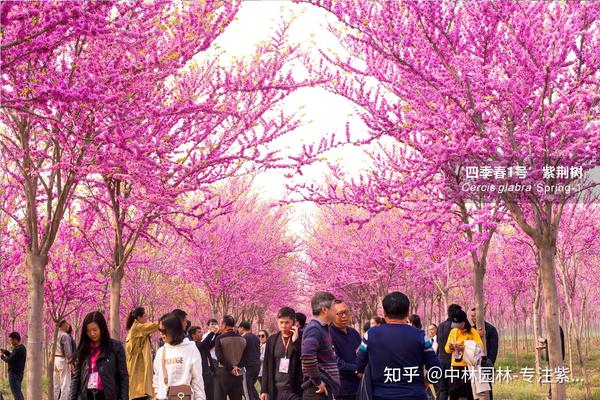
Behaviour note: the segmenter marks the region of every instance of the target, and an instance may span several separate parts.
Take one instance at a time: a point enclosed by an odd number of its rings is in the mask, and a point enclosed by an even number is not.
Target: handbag
[[[360,380],[359,389],[357,395],[357,400],[372,400],[372,385],[371,370],[370,363],[368,363],[365,368],[362,379]]]
[[[168,386],[168,378],[166,366],[166,345],[163,345],[162,364],[164,384],[167,386],[167,400],[192,400],[192,389],[190,385],[184,385]]]

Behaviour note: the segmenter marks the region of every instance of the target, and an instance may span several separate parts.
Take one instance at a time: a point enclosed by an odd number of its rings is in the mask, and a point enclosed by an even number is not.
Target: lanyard
[[[287,358],[287,355],[288,349],[292,339],[292,336],[289,336],[288,338],[287,344],[286,341],[284,339],[284,337],[282,333],[281,338],[285,352],[285,358]]]

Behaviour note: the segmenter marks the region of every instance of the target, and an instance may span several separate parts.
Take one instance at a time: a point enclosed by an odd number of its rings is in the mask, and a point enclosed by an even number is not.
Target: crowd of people
[[[492,399],[491,385],[481,383],[474,372],[494,365],[498,350],[498,332],[486,321],[485,329],[475,326],[475,309],[471,309],[470,318],[458,304],[448,306],[447,319],[438,325],[431,323],[424,332],[419,315],[409,314],[410,300],[401,292],[390,292],[382,301],[384,316],[372,318],[359,332],[352,327],[353,319],[349,305],[327,292],[318,292],[311,298],[312,320],[290,307],[281,307],[276,317],[277,332],[270,334],[264,329],[254,334],[249,321],[237,323],[234,317],[225,314],[220,320],[210,319],[205,327],[193,326],[184,310],[176,309],[152,323],[143,307],[136,308],[129,314],[126,324],[127,334],[125,343],[112,339],[102,312],[91,312],[84,318],[78,345],[72,338],[70,325],[65,321],[61,322],[54,362],[54,400],[132,400],[136,399],[225,400],[323,400],[460,399]],[[18,332],[9,334],[13,351],[2,350],[2,357],[9,365],[10,386],[15,400],[24,399],[20,389],[27,355]],[[157,332],[161,335],[155,351],[150,336]],[[481,339],[485,330],[485,346]]]

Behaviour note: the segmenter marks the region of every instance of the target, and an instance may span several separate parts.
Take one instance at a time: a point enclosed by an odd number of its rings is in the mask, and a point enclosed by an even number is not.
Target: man
[[[247,344],[246,349],[246,354],[247,358],[241,363],[246,366],[245,383],[248,394],[251,397],[247,400],[258,400],[259,398],[258,393],[255,386],[257,381],[260,370],[260,341],[258,337],[251,332],[251,323],[247,321],[244,321],[239,324],[238,329],[240,335],[245,339]]]
[[[494,365],[497,357],[499,345],[499,338],[497,330],[493,325],[485,321],[485,335],[486,355],[488,359]],[[472,322],[472,326],[478,331],[479,335],[483,338],[483,330],[477,327],[476,322],[476,307],[473,307],[470,311],[470,318]],[[489,395],[489,400],[493,400],[493,392],[494,391],[490,390]]]
[[[489,360],[494,364],[496,360],[498,352],[499,343],[499,339],[497,329],[491,324],[485,321],[485,332],[486,350],[486,354]],[[473,307],[470,312],[470,318],[472,322],[472,326],[477,330],[481,337],[483,337],[483,330],[477,327],[476,322],[476,307]]]
[[[326,292],[318,292],[311,298],[311,306],[314,319],[307,324],[303,332],[301,348],[301,356],[302,368],[305,378],[303,385],[304,390],[303,395],[303,400],[322,399],[331,399],[338,394],[340,383],[339,371],[337,363],[337,357],[335,353],[329,332],[329,326],[335,319],[334,296]]]
[[[425,336],[425,332],[408,324],[407,319],[410,308],[410,302],[407,296],[400,292],[392,292],[385,296],[382,302],[386,323],[370,329],[363,338],[357,356],[357,372],[363,374],[368,363],[370,369],[373,398],[385,400],[426,400],[424,369],[439,368],[440,364],[430,342]]]
[[[357,368],[356,362],[357,350],[361,343],[361,336],[354,328],[350,327],[351,319],[351,313],[346,303],[340,300],[335,300],[334,305],[336,314],[335,319],[329,330],[330,334],[338,360],[338,364],[341,388],[335,400],[356,400],[357,395],[360,382],[356,372]]]
[[[209,332],[214,331],[216,332],[215,337],[218,336],[219,332],[219,323],[216,319],[212,318],[207,321],[207,325],[208,331],[203,335],[202,339],[204,339],[208,336]],[[213,346],[210,351],[210,355],[212,359],[215,366],[217,365],[217,360],[214,346],[214,342],[213,341]]]
[[[230,400],[241,400],[243,393],[246,399],[249,399],[248,393],[244,393],[243,376],[246,368],[241,363],[246,357],[246,351],[247,345],[246,340],[234,331],[235,324],[235,320],[230,314],[223,317],[220,326],[220,335],[216,338],[215,345],[215,351],[217,358],[216,378],[215,387],[215,400]]]
[[[438,345],[437,336],[437,325],[433,323],[431,323],[428,328],[428,337],[432,344],[432,347],[437,354]]]
[[[59,400],[69,399],[71,368],[69,364],[75,350],[72,346],[72,341],[68,331],[70,327],[66,320],[59,321],[58,329],[59,331],[58,336],[56,353],[54,357],[54,399]]]
[[[21,388],[25,368],[26,356],[26,348],[21,342],[21,338],[20,334],[16,332],[9,333],[9,342],[13,349],[12,353],[5,349],[0,349],[1,359],[8,364],[8,372],[9,384],[14,400],[24,400],[24,397]]]
[[[261,400],[302,400],[302,383],[303,379],[301,361],[301,337],[299,333],[299,327],[294,325],[296,313],[291,307],[283,307],[278,311],[277,322],[279,332],[269,337],[266,343],[263,365],[263,373],[261,383]]]
[[[452,315],[463,308],[456,304],[451,304],[447,310],[447,319],[438,325],[437,332],[437,337],[439,345],[436,353],[440,362],[442,371],[442,377],[439,381],[439,385],[435,386],[439,388],[439,400],[448,400],[449,394],[449,384],[450,382],[449,375],[446,371],[451,368],[451,355],[445,352],[444,348],[447,342],[450,332],[452,329]]]
[[[203,336],[200,327],[192,326],[189,331],[191,337],[200,352],[202,361],[202,369],[204,385],[207,400],[214,400],[214,378],[216,366],[210,355],[211,348],[214,348],[215,339],[218,331],[218,327],[211,327],[207,334]]]

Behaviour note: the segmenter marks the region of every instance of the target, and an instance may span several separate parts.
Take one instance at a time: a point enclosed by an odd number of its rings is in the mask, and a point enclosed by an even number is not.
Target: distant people
[[[424,332],[408,324],[407,319],[410,307],[410,302],[407,296],[400,292],[392,292],[385,296],[382,302],[386,323],[375,327],[371,327],[362,340],[357,357],[357,372],[361,374],[365,372],[365,368],[369,365],[371,375],[373,400],[426,400],[424,368],[430,369],[439,366],[439,362],[430,342],[426,337]],[[393,371],[400,371],[399,375]],[[406,376],[408,370],[410,375]]]
[[[485,350],[487,359],[489,360],[492,366],[494,366],[496,361],[499,347],[499,337],[497,329],[491,324],[485,321],[485,342],[486,348]],[[483,330],[477,327],[476,320],[476,307],[472,307],[470,311],[470,318],[474,328],[478,331],[481,338],[482,336]],[[491,390],[489,393],[489,400],[493,400],[493,393]]]
[[[445,351],[445,346],[452,329],[452,318],[453,314],[462,308],[456,304],[451,304],[447,310],[447,319],[438,325],[437,332],[437,340],[440,345],[438,346],[437,353],[442,369],[442,377],[439,381],[437,388],[439,387],[439,400],[448,400],[449,384],[450,383],[447,372],[445,372],[451,368],[451,355]]]
[[[334,304],[336,315],[334,322],[330,326],[329,331],[338,359],[338,365],[340,377],[340,390],[335,400],[356,400],[360,382],[360,380],[357,375],[357,351],[361,343],[361,336],[358,331],[351,327],[351,312],[346,303],[340,300],[335,300]]]
[[[8,351],[7,349],[0,349],[1,354],[0,358],[8,364],[8,372],[9,384],[14,400],[25,400],[21,388],[24,374],[26,359],[26,348],[21,342],[21,335],[17,332],[11,332],[9,335],[9,343],[12,347],[12,351]]]
[[[301,360],[301,337],[299,333],[300,327],[296,325],[294,319],[296,314],[291,307],[283,307],[278,311],[277,320],[278,332],[268,337],[265,347],[261,385],[260,400],[301,400],[303,391],[302,386],[303,378]]]
[[[262,380],[263,365],[265,352],[266,348],[266,343],[269,336],[269,333],[265,330],[260,330],[258,334],[258,337],[260,341],[260,359],[261,365],[259,373],[259,382],[263,381]]]
[[[372,328],[376,326],[382,325],[386,323],[385,319],[381,317],[377,316],[373,316],[370,320],[370,328]]]
[[[258,337],[251,332],[251,323],[247,321],[243,321],[238,326],[238,333],[245,339],[247,344],[245,353],[246,357],[242,364],[246,367],[245,381],[246,389],[249,396],[249,400],[258,400],[259,396],[256,387],[261,365],[260,360],[260,341]]]
[[[453,373],[449,383],[449,400],[457,400],[465,396],[468,400],[473,400],[473,391],[470,379],[466,379],[468,375],[467,371],[468,365],[466,361],[463,357],[465,349],[465,341],[469,340],[474,341],[483,349],[483,343],[476,329],[472,328],[464,310],[459,310],[454,313],[452,317],[452,328],[444,348],[447,354],[451,354],[451,370],[455,370],[459,371]]]
[[[154,333],[158,331],[159,324],[150,322],[147,313],[143,307],[137,307],[129,313],[126,323],[126,328],[127,332],[125,345],[126,353],[126,361],[129,374],[129,398],[133,400],[138,399],[146,400],[152,397],[154,393],[152,383],[153,369],[152,346],[150,336]]]
[[[241,400],[243,393],[248,400],[249,396],[244,391],[243,379],[245,371],[245,366],[241,363],[246,357],[246,340],[238,333],[234,331],[235,323],[235,319],[229,315],[225,315],[222,319],[220,327],[220,335],[216,338],[215,349],[218,363],[216,371],[215,394],[215,400],[230,400]]]
[[[161,317],[159,323],[159,331],[165,343],[157,353],[153,365],[153,386],[158,400],[171,399],[177,398],[178,393],[189,394],[192,400],[206,400],[202,369],[202,360],[195,343],[186,338],[183,325],[180,317],[174,313],[170,313]],[[173,387],[179,387],[176,392]]]
[[[439,345],[437,338],[437,324],[431,323],[428,327],[427,334],[428,338],[432,345],[433,350],[437,354]],[[427,395],[428,399],[435,399],[439,397],[440,389],[440,382],[438,381],[429,384],[427,390]],[[432,386],[435,391],[435,396],[432,392]]]
[[[422,324],[420,316],[416,314],[413,314],[408,317],[408,320],[410,324],[410,325],[416,328],[421,330],[422,328]]]
[[[305,327],[302,338],[301,353],[302,368],[305,378],[303,400],[322,399],[330,399],[337,394],[340,388],[340,380],[337,359],[329,332],[329,326],[335,319],[335,308],[333,303],[335,298],[332,294],[325,292],[318,292],[311,298],[311,307],[314,318]]]
[[[69,397],[69,393],[71,382],[71,366],[70,362],[76,349],[72,345],[72,339],[68,332],[70,325],[66,320],[61,320],[58,325],[58,331],[59,329],[56,351],[54,357],[54,400],[67,400]]]
[[[75,355],[75,364],[71,379],[70,400],[129,400],[129,378],[126,363],[125,351],[120,341],[111,339],[105,318],[102,313],[95,311],[87,314],[82,325],[79,343]]]
[[[363,335],[369,330],[371,326],[369,321],[363,324],[362,329],[361,336],[365,336]]]
[[[207,400],[214,400],[214,378],[216,371],[216,365],[213,361],[210,352],[214,347],[215,342],[218,331],[218,326],[209,326],[209,330],[206,335],[202,335],[201,328],[192,325],[189,330],[189,334],[191,338],[195,343],[200,352],[202,363],[202,369],[204,385]]]
[[[431,323],[428,328],[428,337],[432,344],[432,347],[436,353],[437,354],[438,347],[437,334],[437,325],[433,323]]]

